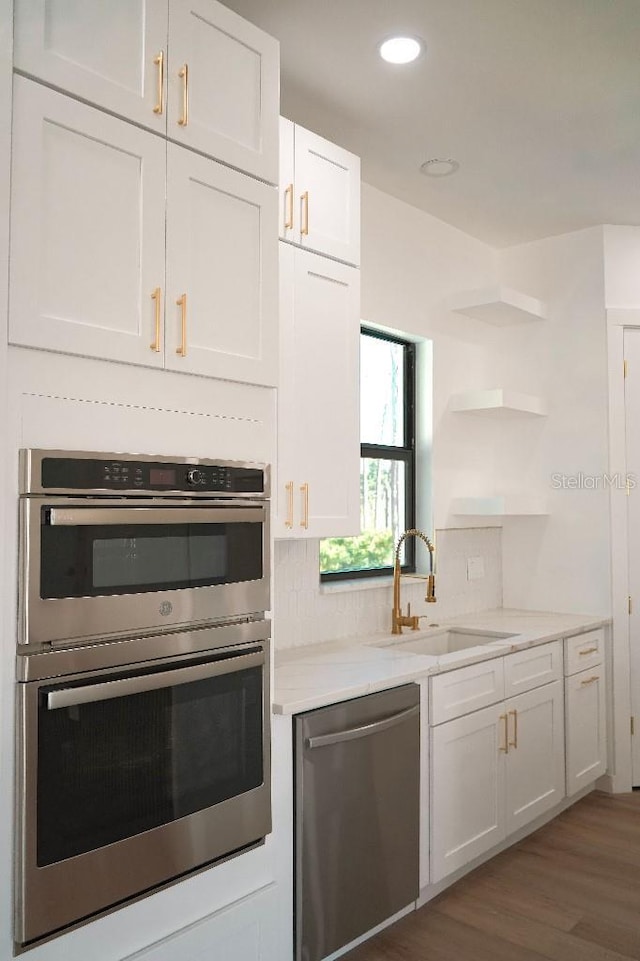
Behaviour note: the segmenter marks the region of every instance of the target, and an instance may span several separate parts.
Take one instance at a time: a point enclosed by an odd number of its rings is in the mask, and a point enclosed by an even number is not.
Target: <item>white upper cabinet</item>
[[[208,0],[169,0],[169,36],[168,137],[271,183],[277,183],[278,163],[279,47],[275,40],[219,3]]]
[[[167,322],[166,367],[181,371],[255,383],[276,384],[278,359],[277,350],[278,246],[275,236],[277,194],[274,188],[170,143],[167,158]]]
[[[160,138],[27,79],[15,77],[10,286],[10,341],[16,344],[272,386],[277,378],[277,193],[275,188]]]
[[[167,0],[16,0],[14,28],[14,64],[16,68],[105,109],[161,132],[166,130],[166,112],[163,107],[166,98],[165,79],[167,40]]]
[[[17,0],[15,18],[15,68],[91,103],[148,128],[268,182],[277,183],[279,79],[279,43],[215,0],[82,0]]]
[[[18,344],[161,367],[162,356],[149,348],[154,338],[155,306],[150,295],[157,288],[164,290],[165,144],[148,133],[21,77],[14,78],[14,110],[10,278],[10,341]]]
[[[286,244],[280,244],[281,363],[278,399],[278,470],[275,537],[320,537],[353,535],[360,533],[359,484],[359,394],[358,367],[359,333],[359,270]]]
[[[280,123],[280,238],[314,251],[356,266],[360,264],[360,161],[358,157],[282,117]]]

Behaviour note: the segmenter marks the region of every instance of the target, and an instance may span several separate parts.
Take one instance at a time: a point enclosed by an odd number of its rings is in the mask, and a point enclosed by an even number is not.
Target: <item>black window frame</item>
[[[416,365],[416,344],[408,339],[376,329],[361,324],[360,334],[403,346],[403,376],[404,393],[403,402],[404,441],[402,446],[365,443],[360,442],[360,458],[377,458],[398,461],[405,464],[405,515],[404,530],[415,528],[416,508],[416,415],[415,407],[416,389],[415,377]],[[326,582],[392,576],[394,568],[390,566],[333,572],[320,572],[320,582]],[[416,544],[414,538],[409,538],[404,543],[404,562],[401,566],[402,573],[415,573]]]

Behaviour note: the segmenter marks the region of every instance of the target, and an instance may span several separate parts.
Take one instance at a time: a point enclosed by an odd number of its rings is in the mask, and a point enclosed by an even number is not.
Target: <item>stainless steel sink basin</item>
[[[409,633],[401,635],[389,645],[399,650],[417,654],[442,655],[506,640],[517,635],[506,633],[484,632],[452,628],[425,634],[412,638]]]

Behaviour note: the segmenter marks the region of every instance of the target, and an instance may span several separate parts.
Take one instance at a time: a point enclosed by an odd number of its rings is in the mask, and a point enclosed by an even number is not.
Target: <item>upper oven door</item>
[[[269,565],[268,502],[182,503],[155,500],[147,505],[125,500],[110,501],[64,498],[30,498],[22,501],[22,539],[21,642],[26,644],[127,635],[263,612],[269,607]]]

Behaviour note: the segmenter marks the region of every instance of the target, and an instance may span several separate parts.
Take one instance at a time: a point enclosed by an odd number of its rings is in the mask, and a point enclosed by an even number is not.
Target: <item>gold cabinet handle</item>
[[[292,480],[285,485],[285,489],[287,493],[287,515],[284,523],[286,528],[290,530],[293,526],[294,498],[294,484]]]
[[[187,296],[185,292],[181,297],[176,300],[176,304],[181,307],[181,345],[176,349],[176,353],[184,358],[187,353]]]
[[[591,684],[599,680],[599,676],[595,675],[587,679],[581,681],[581,686],[586,686]]]
[[[150,345],[150,349],[156,352],[160,352],[161,348],[160,330],[161,320],[161,288],[157,286],[151,295],[151,299],[155,302],[155,340]]]
[[[504,728],[503,732],[504,736],[504,744],[500,746],[499,750],[504,753],[508,753],[509,748],[508,733],[508,714],[501,714],[499,720],[504,723]]]
[[[509,741],[508,744],[509,747],[513,746],[516,750],[518,746],[518,714],[517,710],[512,710],[508,712],[509,716],[513,716],[514,720],[514,737],[513,741]],[[508,722],[507,724],[507,731],[508,729]]]
[[[157,76],[157,102],[153,109],[153,112],[158,115],[162,115],[164,111],[164,51],[159,51],[155,58],[154,56],[153,63],[158,67]]]
[[[184,127],[188,125],[189,103],[189,91],[188,87],[189,81],[189,76],[188,65],[186,62],[178,72],[178,76],[183,82],[183,98],[182,115],[178,122],[179,125]]]
[[[309,483],[303,483],[300,487],[300,491],[302,495],[302,518],[300,524],[301,528],[308,529],[309,525]]]
[[[285,203],[285,214],[284,229],[293,229],[293,220],[294,216],[293,203],[294,186],[291,182],[286,188],[284,197]]]
[[[579,651],[579,656],[583,656],[598,652],[598,646],[594,646],[589,648]]]
[[[302,209],[302,220],[301,235],[308,235],[309,231],[309,194],[307,190],[301,195]]]

